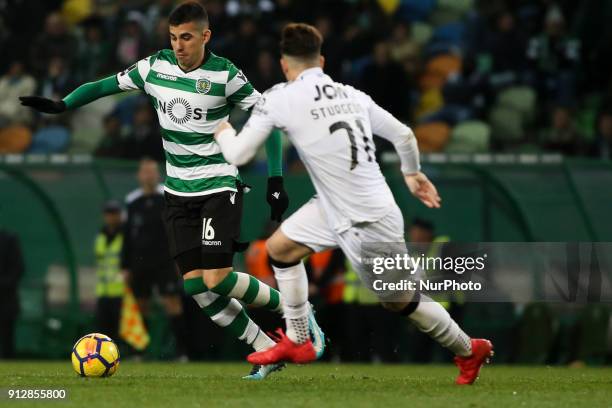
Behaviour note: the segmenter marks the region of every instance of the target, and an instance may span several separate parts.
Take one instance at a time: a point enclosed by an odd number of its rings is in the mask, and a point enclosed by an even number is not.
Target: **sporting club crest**
[[[196,91],[201,94],[206,94],[210,91],[211,87],[211,81],[205,78],[201,78],[196,81]]]

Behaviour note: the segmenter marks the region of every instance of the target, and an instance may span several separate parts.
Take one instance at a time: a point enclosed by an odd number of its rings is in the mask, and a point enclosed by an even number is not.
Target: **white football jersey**
[[[350,86],[335,82],[319,68],[311,68],[302,72],[296,80],[276,85],[265,93],[257,104],[243,132],[268,132],[275,127],[283,129],[297,150],[312,180],[329,223],[336,232],[341,233],[356,224],[376,221],[382,218],[397,205],[376,160],[373,134],[389,139],[412,136],[412,131],[379,106],[366,94]]]

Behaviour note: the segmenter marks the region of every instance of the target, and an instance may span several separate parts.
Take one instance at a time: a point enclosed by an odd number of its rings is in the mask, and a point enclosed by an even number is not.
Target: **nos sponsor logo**
[[[156,99],[156,108],[161,112],[166,115],[175,123],[180,124],[184,124],[191,120],[201,120],[204,116],[203,108],[192,108],[191,104],[184,98],[174,98],[167,102]]]

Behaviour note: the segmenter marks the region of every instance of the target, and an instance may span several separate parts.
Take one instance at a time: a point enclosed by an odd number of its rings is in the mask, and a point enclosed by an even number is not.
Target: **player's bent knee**
[[[196,278],[201,278],[203,275],[203,270],[199,269],[196,269],[183,274],[183,278],[184,280]]]
[[[203,278],[205,285],[209,288],[213,288],[223,281],[233,269],[232,267],[226,267],[224,268],[212,269],[208,269],[203,271]]]
[[[275,232],[266,242],[266,248],[271,260],[279,263],[290,264],[297,263],[304,257],[312,253],[311,249],[288,238],[279,228]]]

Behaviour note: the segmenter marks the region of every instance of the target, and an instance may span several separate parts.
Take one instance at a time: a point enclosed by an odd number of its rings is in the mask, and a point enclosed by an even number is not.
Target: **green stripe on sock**
[[[267,309],[271,310],[275,310],[279,307],[280,303],[280,292],[275,289],[271,287],[269,288],[270,292],[270,299],[266,306]]]
[[[231,299],[226,297],[219,297],[209,305],[203,308],[202,309],[207,316],[211,317],[215,315],[224,309],[230,303]]]
[[[236,273],[232,271],[228,275],[227,277],[213,288],[210,288],[213,292],[223,296],[227,296],[232,290],[235,286],[238,278]]]
[[[243,308],[238,315],[236,315],[235,319],[225,328],[237,338],[243,335],[248,324],[250,320]]]
[[[206,292],[207,288],[204,283],[202,278],[192,278],[190,279],[185,279],[183,283],[184,290],[187,295],[192,296],[201,293]]]
[[[252,276],[249,276],[249,284],[247,290],[243,296],[242,299],[244,302],[248,304],[252,304],[258,295],[259,293],[259,289],[260,285],[258,280]]]

